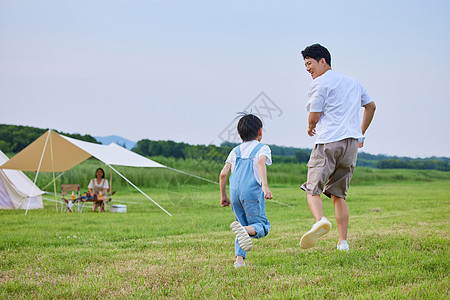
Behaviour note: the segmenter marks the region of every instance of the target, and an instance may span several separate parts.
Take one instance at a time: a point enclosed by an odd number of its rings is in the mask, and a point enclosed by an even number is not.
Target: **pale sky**
[[[364,152],[413,157],[450,156],[450,1],[391,1],[211,1],[130,0],[48,1],[0,0],[0,123],[31,126],[96,136],[118,135],[134,141],[143,139],[168,140],[193,144],[220,144],[228,127],[238,112],[250,107],[265,114],[263,143],[311,149],[315,140],[307,135],[307,92],[312,79],[306,71],[300,52],[309,44],[320,43],[330,50],[334,70],[356,78],[365,86],[377,105],[375,117],[366,135]],[[264,100],[272,108],[267,111],[260,107]]]

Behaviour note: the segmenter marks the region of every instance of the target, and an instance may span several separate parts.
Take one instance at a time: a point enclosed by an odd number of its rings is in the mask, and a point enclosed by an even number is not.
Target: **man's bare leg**
[[[307,199],[308,205],[312,214],[316,222],[313,226],[308,232],[303,235],[300,241],[300,248],[307,249],[315,246],[319,238],[328,232],[332,227],[330,222],[324,218],[323,209],[323,203],[321,197],[317,194],[313,195],[307,194]]]
[[[335,215],[337,223],[339,235],[339,241],[338,246],[342,240],[347,240],[347,235],[349,219],[349,210],[345,200],[334,195],[330,195],[333,202],[335,209]]]
[[[308,193],[307,194],[307,200],[309,208],[316,222],[320,221],[323,216],[324,216],[323,211],[323,203],[321,198],[319,194],[312,195]]]

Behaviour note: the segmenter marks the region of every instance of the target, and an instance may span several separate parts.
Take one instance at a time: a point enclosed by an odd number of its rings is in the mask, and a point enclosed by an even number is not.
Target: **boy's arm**
[[[267,177],[267,173],[266,162],[267,158],[265,155],[261,155],[258,160],[258,168],[261,180],[262,188],[262,189],[264,193],[264,198],[267,199],[272,199],[273,197],[271,192],[268,186]]]
[[[228,206],[230,205],[230,201],[227,195],[226,188],[226,186],[228,174],[231,169],[231,164],[226,162],[223,168],[220,173],[219,177],[219,181],[221,197],[221,206],[224,207]]]

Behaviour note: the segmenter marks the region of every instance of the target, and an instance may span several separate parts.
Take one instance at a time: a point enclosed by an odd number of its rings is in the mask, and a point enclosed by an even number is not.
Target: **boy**
[[[362,148],[364,141],[364,135],[373,118],[376,106],[366,90],[357,80],[334,71],[331,67],[331,55],[326,48],[318,44],[314,44],[305,48],[302,52],[307,72],[311,74],[313,80],[308,94],[309,100],[306,108],[309,113],[307,133],[311,136],[316,136],[316,141],[309,160],[307,180],[301,187],[307,194],[307,203],[316,222],[310,231],[303,235],[300,242],[300,246],[305,249],[315,246],[319,238],[331,229],[331,223],[324,217],[322,200],[320,196],[322,192],[332,200],[334,206],[339,235],[337,250],[349,251],[347,240],[347,233],[349,217],[349,210],[345,200],[356,163],[358,148]],[[359,119],[360,107],[364,107],[363,121]]]
[[[230,226],[236,235],[235,244],[235,254],[236,260],[234,264],[235,268],[245,266],[244,260],[247,252],[252,246],[251,238],[260,238],[264,237],[269,233],[270,225],[265,212],[265,199],[272,199],[272,194],[268,186],[266,164],[271,166],[271,152],[269,147],[260,143],[262,136],[262,123],[260,119],[252,114],[246,114],[239,120],[237,128],[243,143],[236,147],[231,151],[221,172],[219,177],[222,207],[231,206],[236,220]],[[226,186],[227,176],[230,170],[232,171],[230,178],[230,192],[231,202],[226,192]]]

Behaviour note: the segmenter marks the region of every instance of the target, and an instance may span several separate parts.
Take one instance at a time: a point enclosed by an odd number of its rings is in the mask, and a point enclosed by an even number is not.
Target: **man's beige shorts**
[[[358,150],[358,139],[349,138],[340,141],[324,144],[316,144],[313,149],[308,164],[308,176],[307,181],[300,187],[309,194],[313,195],[317,194],[319,195],[323,193],[330,198],[333,195],[345,199],[356,163]]]

